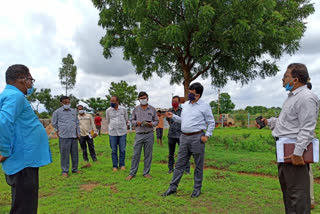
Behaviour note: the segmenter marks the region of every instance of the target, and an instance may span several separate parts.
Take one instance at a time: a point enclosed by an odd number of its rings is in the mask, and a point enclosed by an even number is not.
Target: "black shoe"
[[[166,192],[161,195],[161,196],[166,197],[164,196],[168,196],[172,194],[176,194],[178,192],[175,190],[168,189]]]
[[[191,196],[191,198],[196,198],[200,196],[201,192],[201,190],[194,190]]]
[[[168,172],[168,174],[170,174],[174,172],[173,168],[172,170],[171,168]]]

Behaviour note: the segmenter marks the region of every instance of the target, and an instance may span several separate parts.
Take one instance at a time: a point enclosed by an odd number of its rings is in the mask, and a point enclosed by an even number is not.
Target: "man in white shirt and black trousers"
[[[210,105],[200,99],[204,89],[202,85],[197,82],[189,86],[189,96],[188,94],[189,101],[182,105],[182,110],[181,117],[175,115],[171,112],[166,113],[167,117],[181,122],[181,129],[182,133],[180,137],[180,145],[178,154],[178,158],[171,182],[169,188],[162,196],[168,196],[177,192],[177,188],[182,177],[184,171],[189,161],[191,154],[194,158],[195,163],[194,178],[194,189],[191,197],[193,198],[197,197],[201,194],[201,190],[203,177],[204,157],[205,151],[205,144],[215,128],[215,122]],[[204,132],[205,128],[207,132]]]
[[[305,164],[303,157],[303,154],[305,150],[315,136],[315,131],[319,110],[319,98],[309,90],[306,85],[309,78],[307,68],[304,64],[298,63],[293,63],[288,66],[283,78],[283,87],[289,92],[288,96],[283,105],[279,118],[262,119],[263,123],[271,128],[273,137],[277,140],[279,138],[291,138],[296,140],[294,152],[289,156],[283,158],[286,160],[291,159],[292,163],[278,163],[278,174],[281,187],[283,194],[283,199],[286,213],[308,214],[310,211],[311,206],[310,197],[309,164]]]

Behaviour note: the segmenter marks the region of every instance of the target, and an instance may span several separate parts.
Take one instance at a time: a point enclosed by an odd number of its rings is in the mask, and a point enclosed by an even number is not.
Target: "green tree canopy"
[[[231,113],[234,108],[235,108],[235,104],[231,101],[231,98],[229,94],[227,93],[221,93],[220,96],[220,106],[219,113],[222,114]],[[213,114],[218,114],[218,101],[211,101],[210,103],[211,109],[212,107]]]
[[[82,100],[83,102],[87,104],[89,109],[87,110],[94,112],[104,111],[110,106],[110,102],[108,100],[99,98],[90,98],[86,100]]]
[[[63,58],[62,61],[62,66],[63,67],[59,68],[59,77],[61,84],[65,89],[66,93],[66,97],[67,95],[69,90],[74,88],[76,82],[77,68],[74,64],[74,61],[71,54],[68,54],[67,57]]]
[[[212,85],[219,87],[224,86],[228,80],[233,80],[244,84],[258,77],[274,76],[279,70],[276,62],[284,52],[291,54],[298,50],[300,40],[306,28],[304,19],[314,12],[314,6],[307,0],[224,0],[135,0],[92,0],[95,6],[100,12],[99,25],[106,29],[106,34],[100,42],[104,49],[103,55],[107,58],[111,58],[113,48],[119,47],[123,49],[125,60],[130,60],[135,67],[137,74],[141,74],[144,79],[151,78],[154,72],[161,77],[165,74],[171,75],[170,84],[184,84],[185,97],[187,97],[189,84],[200,76],[204,78],[211,78]]]
[[[130,86],[126,81],[122,80],[119,83],[111,82],[111,86],[108,91],[109,91],[109,95],[106,95],[108,101],[110,101],[112,95],[113,96],[117,96],[119,99],[120,104],[127,108],[127,109],[130,113],[130,109],[135,106],[135,103],[137,99],[138,94],[136,90],[136,85],[134,85]]]

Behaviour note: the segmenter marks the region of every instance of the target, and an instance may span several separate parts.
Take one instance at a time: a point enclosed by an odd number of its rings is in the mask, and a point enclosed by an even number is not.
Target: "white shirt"
[[[206,136],[210,137],[215,127],[215,122],[210,105],[199,99],[198,101],[193,104],[192,103],[188,101],[182,105],[182,108],[181,117],[177,116],[178,115],[173,114],[173,119],[179,121],[181,121],[181,131],[184,133],[191,133],[200,131],[206,129]]]
[[[275,137],[281,137],[292,138],[296,139],[294,154],[301,157],[304,151],[315,136],[314,132],[316,126],[319,110],[319,101],[318,97],[314,94],[305,86],[301,86],[288,94],[288,98],[284,102],[279,118],[273,118],[268,119],[268,124],[272,131],[272,135]]]
[[[126,134],[127,132],[127,127],[128,115],[126,109],[122,106],[119,105],[117,110],[111,107],[109,107],[106,111],[106,119],[108,126],[107,126],[109,130],[109,135],[114,136],[122,136]]]

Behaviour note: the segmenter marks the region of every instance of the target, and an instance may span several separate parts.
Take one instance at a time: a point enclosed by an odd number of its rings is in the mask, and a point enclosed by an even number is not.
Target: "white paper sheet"
[[[288,138],[279,138],[279,139],[276,143],[277,158],[277,162],[284,162],[284,148],[283,144],[286,143],[295,143],[296,141],[296,139]],[[313,158],[315,163],[318,162],[319,162],[319,140],[315,138],[315,139],[312,140],[313,146]]]

